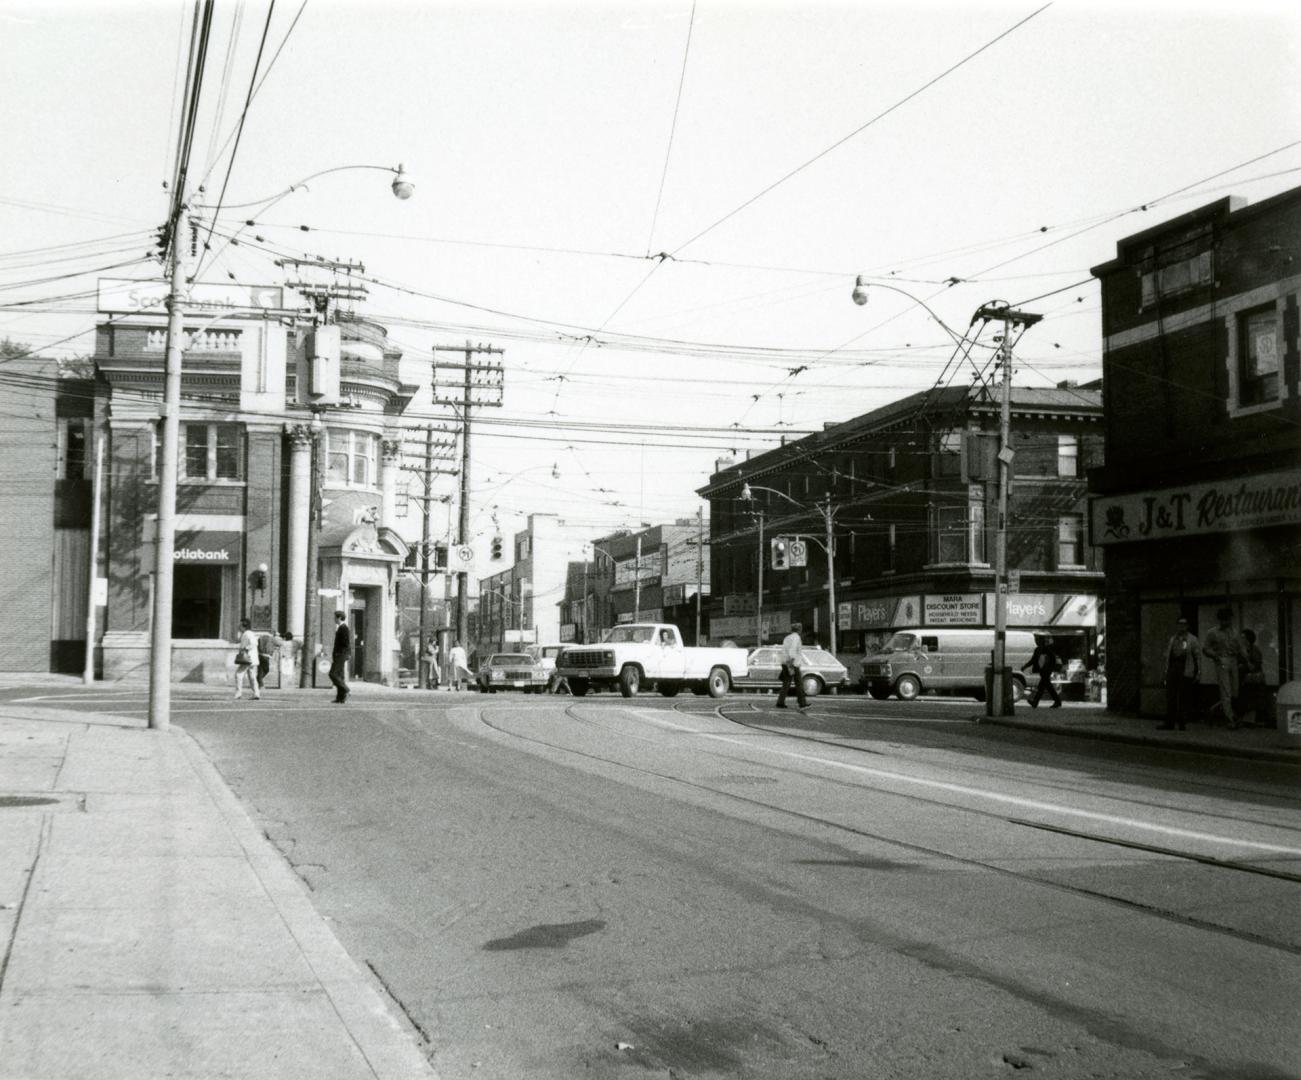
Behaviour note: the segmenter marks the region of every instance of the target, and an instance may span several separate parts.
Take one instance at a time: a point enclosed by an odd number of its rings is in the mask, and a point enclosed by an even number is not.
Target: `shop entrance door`
[[[366,612],[364,608],[353,608],[350,613],[353,652],[352,661],[352,674],[354,678],[360,681],[364,680],[366,672],[365,659]]]

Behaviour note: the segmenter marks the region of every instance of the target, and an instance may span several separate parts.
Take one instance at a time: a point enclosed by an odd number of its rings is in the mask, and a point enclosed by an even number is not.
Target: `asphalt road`
[[[306,882],[346,948],[371,967],[425,1039],[444,1080],[578,1077],[927,1078],[1006,1076],[1255,1080],[1301,1076],[1301,788],[1295,766],[1169,753],[969,724],[970,704],[820,698],[808,715],[772,710],[770,699],[467,696],[399,694],[328,705],[326,694],[269,693],[263,702],[234,702],[178,691],[173,720],[191,732]],[[142,698],[113,697],[116,711],[139,712]]]

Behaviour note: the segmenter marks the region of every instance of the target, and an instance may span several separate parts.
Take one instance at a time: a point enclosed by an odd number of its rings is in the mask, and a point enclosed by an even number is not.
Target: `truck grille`
[[[890,673],[889,665],[880,663],[869,663],[864,665],[863,671],[866,676],[888,676]]]
[[[590,669],[612,666],[614,654],[600,650],[566,649],[560,662],[563,667],[568,668]]]

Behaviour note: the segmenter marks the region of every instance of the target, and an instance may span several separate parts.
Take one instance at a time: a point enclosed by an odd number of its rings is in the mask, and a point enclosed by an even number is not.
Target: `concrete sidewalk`
[[[374,980],[352,960],[316,912],[304,886],[251,821],[197,745],[184,731],[154,732],[128,719],[49,709],[0,704],[0,1077],[4,1080],[139,1080],[156,1077],[291,1080],[431,1080],[437,1074]]]
[[[1065,703],[1060,709],[1042,705],[1032,709],[1025,701],[1015,705],[1013,716],[996,718],[985,716],[982,707],[970,717],[975,721],[993,725],[1135,745],[1150,746],[1228,756],[1301,764],[1301,746],[1292,745],[1275,727],[1250,725],[1231,730],[1222,724],[1193,723],[1185,730],[1159,730],[1160,719],[1133,717],[1110,713],[1101,704]]]

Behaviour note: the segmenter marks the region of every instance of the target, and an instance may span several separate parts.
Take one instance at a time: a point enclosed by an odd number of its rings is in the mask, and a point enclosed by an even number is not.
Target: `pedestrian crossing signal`
[[[771,541],[771,565],[773,570],[784,570],[788,568],[789,564],[788,558],[789,554],[788,541],[784,538],[777,537]]]

